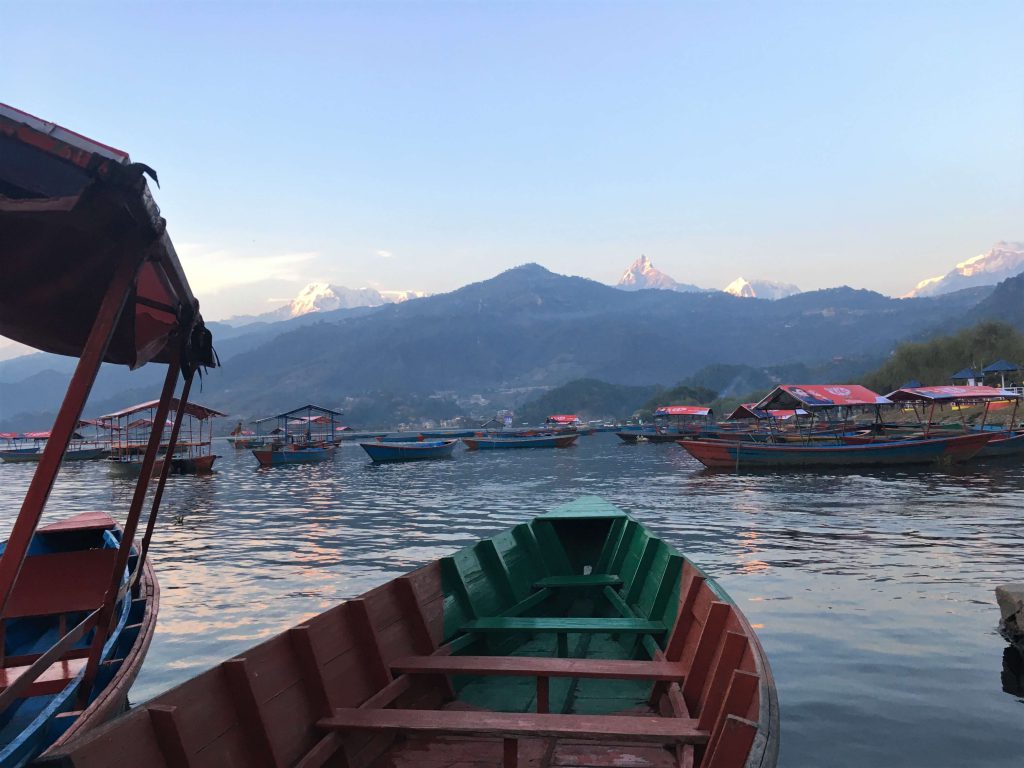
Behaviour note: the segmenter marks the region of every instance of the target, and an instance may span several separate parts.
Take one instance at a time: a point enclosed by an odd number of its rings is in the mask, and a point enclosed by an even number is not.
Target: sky
[[[846,284],[896,295],[1003,240],[1024,240],[1024,3],[1017,2],[505,2],[322,2],[28,3],[0,0],[0,100],[128,152],[160,173],[155,195],[207,319],[268,311],[313,280],[385,290],[447,291],[527,262],[612,284],[641,253],[680,282],[721,288],[739,276],[792,282],[804,290]]]

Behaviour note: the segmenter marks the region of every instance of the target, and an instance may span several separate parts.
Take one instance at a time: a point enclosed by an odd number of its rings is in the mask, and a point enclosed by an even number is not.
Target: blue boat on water
[[[3,691],[8,690],[44,652],[51,648],[73,627],[80,626],[102,606],[121,543],[121,530],[105,513],[86,513],[36,530],[19,576],[4,612],[4,644]],[[0,725],[0,766],[24,766],[62,735],[60,725],[71,726],[75,719],[58,715],[84,709],[81,697],[95,631],[88,631],[62,652],[60,660],[53,663],[24,689],[17,703],[8,708]],[[87,707],[99,697],[109,697],[108,684],[114,680],[125,696],[155,631],[157,582],[147,562],[141,577],[132,587],[129,580],[139,561],[135,547],[119,579],[120,589],[113,610],[113,625],[99,653],[96,677],[85,694]]]
[[[459,440],[449,440],[413,441],[405,442],[365,442],[360,444],[374,462],[394,462],[450,458]]]
[[[564,448],[573,445],[579,437],[576,433],[566,435],[550,435],[515,437],[488,437],[462,438],[468,449],[473,450],[522,449],[531,448]]]
[[[333,458],[336,446],[330,445],[282,445],[274,443],[263,448],[251,450],[261,467],[322,462]]]

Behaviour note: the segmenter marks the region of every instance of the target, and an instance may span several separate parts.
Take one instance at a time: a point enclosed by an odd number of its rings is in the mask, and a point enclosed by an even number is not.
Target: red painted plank
[[[591,739],[624,739],[662,743],[706,743],[710,734],[697,728],[695,719],[601,715],[573,715],[514,713],[500,713],[480,711],[368,709],[337,709],[332,716],[317,722],[320,728],[338,730],[376,730],[412,733],[497,736],[507,738],[546,736]]]
[[[27,696],[51,695],[62,691],[67,685],[84,667],[86,663],[86,658],[77,658],[55,662],[43,671],[22,695]],[[5,690],[27,670],[30,666],[0,667],[0,690]]]
[[[281,764],[274,752],[267,725],[261,711],[260,705],[254,693],[249,670],[245,658],[237,658],[223,662],[221,666],[230,689],[239,719],[251,745],[250,756],[254,765],[261,765],[270,768],[276,768]]]
[[[683,695],[692,711],[696,711],[695,705],[700,695],[722,638],[731,609],[727,603],[713,602],[710,607],[683,689]]]
[[[288,634],[291,640],[296,659],[300,668],[306,690],[314,710],[324,716],[329,714],[332,707],[327,689],[325,685],[321,669],[312,640],[309,626],[301,625],[288,630]]]
[[[102,605],[117,558],[117,550],[104,548],[32,556],[26,557],[3,618],[38,616],[90,611]]]
[[[757,725],[750,721],[734,716],[729,716],[725,722],[722,730],[721,737],[717,742],[713,751],[708,752],[703,764],[707,768],[744,768],[757,733]]]
[[[383,688],[392,681],[392,675],[385,662],[376,629],[371,620],[367,605],[363,598],[348,600],[349,618],[353,631],[357,638],[359,649],[379,688]]]
[[[733,632],[726,632],[721,651],[709,684],[700,703],[700,727],[710,731],[717,721],[727,693],[732,681],[733,672],[738,669],[748,645],[748,640],[744,635]]]
[[[728,724],[731,719],[743,719],[750,707],[757,692],[760,680],[758,676],[741,670],[733,671],[731,682],[713,731],[711,740],[708,746],[707,755],[713,755],[719,748],[719,744],[727,737],[726,732]],[[730,762],[723,765],[731,765]]]
[[[114,528],[116,523],[108,514],[98,511],[92,511],[78,514],[66,519],[43,526],[37,529],[37,533],[56,533],[70,531],[108,530]]]
[[[158,705],[154,704],[147,707],[152,727],[168,768],[190,768],[192,764],[181,735],[176,707]]]
[[[546,714],[550,712],[550,705],[549,682],[550,678],[546,676],[538,676],[536,682],[536,711],[540,714]]]
[[[479,656],[422,656],[397,659],[390,665],[394,671],[402,673],[425,674],[457,674],[568,677],[605,679],[682,681],[685,677],[682,665],[670,662],[533,657]]]

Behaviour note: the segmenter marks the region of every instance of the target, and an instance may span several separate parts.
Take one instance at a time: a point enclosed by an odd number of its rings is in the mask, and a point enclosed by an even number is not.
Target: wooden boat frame
[[[778,702],[767,658],[746,618],[712,579],[626,514],[599,499],[584,498],[434,562],[317,615],[161,695],[60,750],[39,765],[66,768],[110,768],[124,763],[195,768],[232,765],[364,768],[389,763],[382,755],[409,743],[418,766],[434,768],[458,762],[514,768],[552,737],[573,754],[600,754],[599,761],[573,765],[612,765],[646,750],[665,756],[662,763],[700,768],[772,768],[777,762],[779,738]],[[638,680],[647,714],[561,714],[552,710],[552,680]],[[536,678],[535,712],[510,712],[451,705],[466,678],[487,680],[492,676]],[[558,601],[565,590],[603,595],[612,618],[596,619],[532,617],[545,601]],[[578,637],[577,650],[592,633],[622,632],[641,659],[614,661],[567,657],[568,634]],[[559,656],[500,656],[500,648],[523,632],[557,632]],[[579,542],[580,550],[562,550],[559,541]],[[581,559],[595,558],[592,569],[579,568]],[[418,742],[395,742],[399,732]]]
[[[0,103],[0,144],[21,159],[20,181],[30,172],[33,192],[25,199],[0,198],[0,261],[4,266],[6,295],[0,311],[0,333],[43,351],[79,358],[0,560],[0,628],[7,616],[49,496],[102,362],[135,366],[151,362],[166,363],[167,369],[156,411],[156,423],[164,423],[180,376],[183,380],[180,402],[185,403],[198,368],[217,365],[210,337],[143,175],[152,170],[130,162],[129,155]],[[144,449],[142,467],[108,573],[97,571],[108,582],[100,604],[74,613],[83,617],[49,648],[24,660],[27,665],[0,692],[0,713],[17,703],[62,666],[75,645],[89,637],[84,669],[72,679],[77,687],[74,711],[51,722],[60,745],[112,716],[126,704],[128,689],[138,673],[152,637],[159,602],[157,582],[147,558],[170,465],[159,473],[141,540],[136,542],[163,430],[152,429]],[[117,619],[115,607],[131,590],[131,598],[146,601],[135,641],[111,678],[100,667],[100,657]],[[182,425],[180,409],[168,442],[172,450]],[[82,525],[80,517],[56,525]],[[24,311],[27,300],[35,311]],[[63,279],[49,279],[55,271]]]

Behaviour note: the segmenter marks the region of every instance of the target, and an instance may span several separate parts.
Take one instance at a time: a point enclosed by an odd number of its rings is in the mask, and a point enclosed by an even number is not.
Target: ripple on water
[[[717,577],[758,629],[776,676],[782,709],[782,761],[784,766],[1018,766],[1024,699],[1002,692],[1003,642],[994,629],[998,617],[991,592],[997,583],[1024,579],[1024,562],[1019,552],[1024,467],[1017,463],[943,471],[911,470],[869,474],[835,472],[819,475],[772,473],[741,475],[706,471],[675,445],[626,445],[608,433],[582,439],[570,450],[497,453],[457,451],[454,460],[374,467],[356,445],[344,445],[331,463],[257,471],[251,454],[221,445],[217,474],[206,478],[174,477],[169,482],[153,553],[163,591],[158,632],[132,696],[140,701],[348,597],[582,494],[598,494],[632,512]],[[114,509],[122,518],[131,494],[130,484],[110,479],[100,462],[65,466],[51,498],[46,519],[89,509]],[[30,466],[0,464],[0,515],[10,525],[32,472]]]

